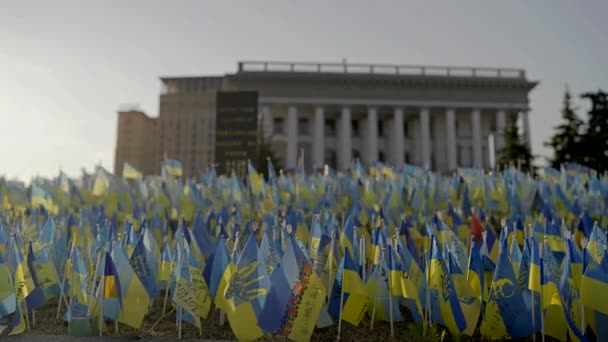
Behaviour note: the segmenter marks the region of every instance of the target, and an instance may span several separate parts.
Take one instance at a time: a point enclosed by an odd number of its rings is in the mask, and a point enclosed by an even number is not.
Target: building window
[[[335,136],[336,134],[336,121],[333,119],[326,119],[325,121],[324,132],[325,136]]]
[[[274,126],[274,132],[277,134],[283,134],[284,132],[284,122],[283,118],[274,118],[273,124]]]
[[[352,151],[352,158],[356,160],[356,159],[360,159],[360,152],[358,150],[354,149]]]
[[[404,160],[406,164],[409,164],[410,162],[410,156],[408,151],[406,151],[404,155]]]
[[[403,135],[404,137],[408,137],[409,128],[408,123],[408,122],[409,121],[405,120],[403,122]]]
[[[357,120],[352,120],[351,122],[351,126],[352,136],[358,137],[360,134],[359,125],[359,121]]]
[[[378,161],[383,163],[384,161],[385,163],[385,157],[384,152],[380,150],[378,153]]]
[[[310,134],[309,119],[307,118],[300,118],[298,121],[298,135],[308,135]]]
[[[379,138],[384,136],[384,121],[382,120],[378,120],[377,123],[377,128]]]

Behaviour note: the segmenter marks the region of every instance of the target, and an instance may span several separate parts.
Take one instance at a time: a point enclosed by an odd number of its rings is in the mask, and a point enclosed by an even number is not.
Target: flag
[[[489,298],[485,311],[481,326],[481,332],[482,336],[495,340],[500,340],[531,336],[535,331],[529,318],[529,310],[526,305],[513,270],[508,254],[506,239],[501,239],[498,261],[492,282]]]
[[[101,300],[101,305],[103,305],[103,316],[113,320],[117,320],[122,306],[122,295],[121,286],[117,270],[110,253],[105,252],[103,273],[101,282],[98,288],[98,296],[97,298]]]
[[[211,264],[210,269],[209,278],[205,279],[209,287],[211,297],[217,307],[223,310],[227,310],[227,302],[225,296],[225,292],[234,271],[235,266],[231,258],[224,238],[220,237],[216,243],[216,248],[212,259],[207,262]]]
[[[475,214],[472,214],[471,222],[470,233],[475,239],[474,240],[475,243],[481,243],[482,241],[482,235],[483,229],[479,220]]]
[[[178,244],[183,244],[182,248],[178,249],[178,265],[175,273],[172,294],[172,301],[180,308],[184,310],[193,321],[192,323],[198,328],[201,329],[201,324],[198,312],[199,312],[196,291],[194,287],[188,260],[190,256],[187,244],[184,243],[186,239],[179,239]]]
[[[394,254],[393,248],[389,246],[389,263],[391,291],[392,295],[400,295],[406,299],[407,305],[415,320],[421,319],[423,312],[423,302],[421,299],[421,293],[424,293],[426,287],[424,273],[410,252],[409,248],[404,248],[400,246],[398,253],[401,259],[401,263],[399,263],[398,256]]]
[[[129,263],[133,271],[137,276],[142,286],[145,288],[148,295],[148,300],[152,299],[159,295],[159,291],[158,291],[154,272],[149,262],[148,263],[149,257],[144,246],[144,239],[139,239],[136,243],[132,253],[129,259]]]
[[[486,302],[488,298],[488,287],[485,282],[485,272],[482,259],[480,246],[474,242],[474,237],[471,237],[472,241],[469,255],[468,264],[467,279],[472,289],[477,296],[481,301]]]
[[[586,308],[594,310],[608,316],[608,298],[605,294],[608,289],[608,251],[604,251],[604,256],[599,264],[599,265],[588,266],[582,277],[580,291],[580,301]]]
[[[12,275],[7,264],[5,264],[2,258],[2,254],[0,252],[0,317],[4,317],[15,312],[17,304],[17,299],[15,291],[13,286],[12,279]]]
[[[163,171],[167,173],[169,175],[176,177],[181,177],[183,172],[183,169],[182,164],[180,161],[172,159],[165,159],[163,163]]]
[[[453,282],[448,272],[447,267],[443,259],[436,236],[432,234],[430,253],[431,257],[429,265],[429,289],[433,292],[439,303],[440,312],[443,322],[451,333],[455,335],[460,335],[467,330],[467,322],[460,306],[460,302],[457,296]]]
[[[47,211],[51,213],[57,215],[59,208],[53,197],[40,185],[34,182],[31,189],[31,202],[32,208],[36,208],[40,206],[44,207]]]
[[[258,317],[265,303],[265,298],[269,291],[270,287],[270,282],[263,264],[259,264],[258,259],[258,249],[255,235],[252,234],[249,238],[245,247],[240,256],[234,272],[226,289],[225,296],[228,306],[226,313],[232,330],[239,341],[253,341],[265,335],[257,323]]]
[[[367,292],[358,272],[358,268],[347,249],[337,272],[329,305],[329,313],[338,318],[341,310],[343,320],[356,326],[358,326],[365,316],[369,305]],[[343,293],[343,302],[340,301]]]
[[[141,179],[143,176],[141,172],[139,171],[134,167],[125,161],[123,165],[123,170],[122,177],[126,179]]]
[[[401,273],[399,268],[393,260],[392,254],[397,257],[395,253],[389,245],[388,257],[383,255],[379,260],[378,264],[374,267],[372,272],[365,285],[368,291],[368,296],[371,303],[368,308],[370,317],[374,316],[374,321],[399,321],[404,320],[399,309],[399,297],[401,297],[401,286],[400,281],[395,282],[395,275],[401,280]],[[390,262],[393,262],[393,267],[388,266]],[[375,307],[375,317],[373,311]],[[393,275],[391,280],[391,271]]]

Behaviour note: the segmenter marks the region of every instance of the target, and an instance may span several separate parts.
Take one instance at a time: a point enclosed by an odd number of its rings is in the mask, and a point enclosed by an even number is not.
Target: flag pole
[[[363,284],[364,283],[366,282],[366,257],[365,242],[365,238],[362,233],[360,239],[360,264]]]
[[[430,279],[430,264],[429,260],[430,254],[430,250],[428,254],[429,255],[425,254],[425,265],[426,291],[425,289],[426,301],[425,305],[426,307],[426,317],[424,318],[423,331],[423,336],[426,337],[427,329],[429,328],[431,321],[431,314],[430,293],[430,289],[429,285]]]
[[[389,306],[389,311],[391,335],[391,337],[394,337],[394,327],[393,306],[393,298],[391,290],[391,283],[392,282],[388,281],[388,286]],[[384,257],[386,250],[384,246],[381,250],[380,258],[382,261],[380,262],[384,262]],[[389,274],[389,278],[386,279],[390,279],[390,272]]]
[[[585,333],[585,306],[582,302],[578,301],[580,302],[581,318],[581,332],[583,335],[584,337]],[[587,242],[586,238],[582,238],[584,239],[581,242],[583,255],[585,255],[587,246]]]
[[[64,275],[62,279],[58,284],[58,285],[60,289],[60,296],[57,308],[57,314],[56,319],[59,319],[60,315],[61,306],[62,300],[66,306],[66,310],[69,310],[70,306],[68,305],[70,305],[67,300],[67,296],[65,293],[65,269],[64,271]],[[51,262],[53,271],[56,278],[59,280],[59,275],[55,265],[54,262]],[[69,250],[68,258],[69,258],[71,254],[74,247],[74,239],[72,239],[71,246]]]
[[[531,309],[532,317],[532,325],[534,330],[536,329],[535,314],[535,305],[534,294],[532,294],[531,297],[531,305],[532,311]],[[526,238],[526,239],[530,238],[530,236],[532,229],[531,225],[529,224],[525,232]],[[532,337],[534,342],[536,341],[536,332],[535,332]]]
[[[100,288],[99,295],[99,299],[101,303],[100,308],[100,313],[98,325],[99,325],[99,336],[103,336],[103,332],[104,314],[104,291],[105,283],[104,279],[102,279],[99,286]]]
[[[72,269],[71,275],[71,279],[70,281],[72,285],[72,289],[69,301],[68,308],[69,315],[68,326],[68,336],[70,333],[71,324],[73,317],[73,313],[71,309],[72,307],[73,299],[76,294],[74,283],[75,283],[74,278],[74,273]],[[71,258],[72,251],[70,251],[70,256]],[[64,279],[65,281],[65,276]]]
[[[331,241],[329,257],[329,273],[328,277],[327,298],[327,303],[329,303],[331,294],[332,287],[333,267],[333,259],[335,251],[334,248],[335,240],[336,236],[335,231],[331,231]]]
[[[343,308],[344,294],[344,283],[343,285],[344,279],[344,272],[342,272],[341,286],[340,306],[339,315],[338,332],[337,336],[337,340],[340,341],[340,337],[342,324]]]
[[[543,298],[543,292],[542,279],[544,276],[544,270],[545,264],[544,266],[543,250],[544,250],[547,237],[545,234],[543,244],[539,244],[539,250],[541,267],[541,271],[540,298],[540,310],[541,332],[541,338],[542,342],[545,342],[544,321]]]
[[[371,320],[370,326],[370,330],[373,330],[374,326],[375,318],[376,313],[378,296],[379,287],[378,280],[376,283],[376,287],[373,299],[373,304]],[[377,269],[372,272],[372,277],[374,277],[376,272],[377,272]]]

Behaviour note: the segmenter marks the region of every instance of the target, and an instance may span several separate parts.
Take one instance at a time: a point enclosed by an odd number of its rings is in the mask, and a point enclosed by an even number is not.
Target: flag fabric
[[[126,179],[141,179],[143,176],[141,172],[137,170],[137,169],[125,161],[123,165],[123,170],[122,177]]]
[[[187,244],[184,243],[184,238],[177,242],[183,246],[178,249],[178,261],[177,272],[175,272],[172,291],[172,301],[176,304],[179,309],[183,309],[193,320],[193,324],[200,329],[201,325],[197,300],[196,295],[196,290],[194,287],[188,260],[190,256]]]
[[[225,291],[228,307],[226,311],[229,322],[236,337],[240,341],[252,341],[256,340],[264,335],[263,330],[258,326],[257,321],[265,302],[265,298],[269,291],[270,287],[270,282],[264,265],[259,263],[257,242],[252,234],[238,260],[235,270]]]
[[[452,280],[450,276],[442,255],[437,238],[434,234],[431,237],[430,255],[431,257],[429,264],[429,287],[430,291],[434,292],[434,296],[438,301],[440,312],[443,322],[451,333],[456,335],[460,335],[467,331],[467,321],[463,312]]]
[[[182,164],[180,161],[173,159],[165,159],[163,163],[163,172],[164,172],[169,175],[176,177],[181,177],[183,173],[183,169]]]
[[[329,305],[329,313],[338,318],[341,311],[343,320],[356,326],[365,318],[365,315],[368,310],[369,302],[367,291],[359,275],[358,267],[355,263],[347,249],[340,265],[337,271]]]
[[[493,340],[501,340],[529,336],[535,332],[530,320],[526,317],[530,317],[529,310],[524,299],[508,255],[506,239],[501,239],[498,261],[492,282],[489,298],[486,307],[481,326],[481,335]]]

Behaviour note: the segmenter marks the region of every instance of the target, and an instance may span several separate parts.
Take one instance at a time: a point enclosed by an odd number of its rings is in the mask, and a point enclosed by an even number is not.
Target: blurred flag
[[[183,173],[183,169],[182,164],[180,161],[173,159],[165,159],[163,163],[163,172],[164,172],[169,175],[176,177],[181,177]]]
[[[126,179],[141,179],[143,176],[141,172],[139,171],[134,167],[125,161],[123,165],[123,170],[122,177]]]

